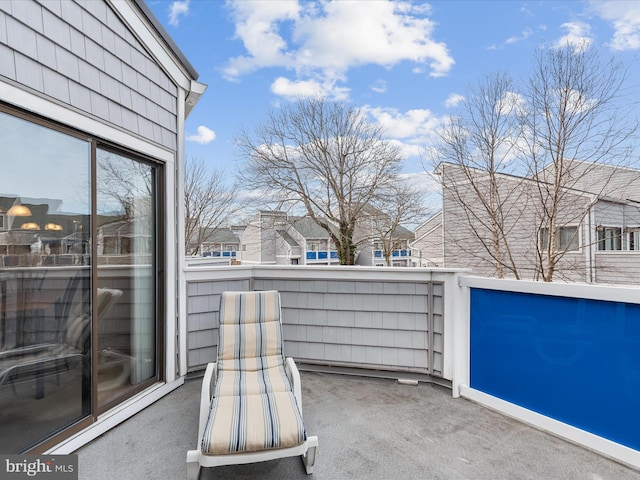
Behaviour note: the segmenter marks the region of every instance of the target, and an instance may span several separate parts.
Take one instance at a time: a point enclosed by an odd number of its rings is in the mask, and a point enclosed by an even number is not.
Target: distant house
[[[200,234],[201,242],[196,246],[197,239],[193,238],[189,246],[189,251],[196,251],[198,255],[206,257],[227,257],[231,259],[235,259],[236,255],[240,248],[240,240],[238,234],[230,228],[221,228],[204,229],[206,230]]]
[[[409,267],[414,266],[414,260],[412,256],[411,242],[415,239],[415,234],[401,225],[395,225],[389,215],[370,205],[364,205],[362,218],[357,222],[354,236],[354,240],[357,246],[356,257],[356,264],[364,266],[380,266]]]
[[[557,248],[566,252],[558,265],[556,278],[560,280],[623,284],[640,284],[640,170],[573,161],[571,188],[564,189],[556,234]],[[496,276],[495,263],[489,258],[485,246],[489,236],[487,213],[474,203],[474,195],[457,165],[442,163],[437,170],[442,179],[443,191],[442,210],[417,228],[413,247],[418,253],[420,265],[431,266],[471,268],[475,275]],[[498,181],[504,202],[505,230],[512,255],[522,278],[536,279],[536,264],[545,246],[545,227],[540,224],[540,205],[535,202],[536,196],[528,194],[538,185],[532,178],[498,174]],[[476,185],[483,185],[484,172],[477,171]]]
[[[328,232],[308,217],[288,216],[285,212],[275,211],[261,211],[250,221],[240,236],[240,259],[243,264],[275,264],[298,265],[335,265],[339,263],[337,252],[330,239]]]
[[[338,252],[327,230],[319,225],[308,216],[290,216],[280,211],[260,211],[249,223],[240,236],[240,257],[242,264],[331,265],[339,265]],[[382,238],[377,230],[373,229],[366,216],[357,226],[353,239],[357,243],[356,264],[366,266],[386,266],[385,251],[389,256],[391,266],[413,266],[410,243],[414,237],[413,232],[401,226],[395,226],[386,237]]]
[[[443,230],[442,225],[442,211],[438,212],[416,228],[415,233],[415,239],[411,244],[412,252],[415,264],[420,267],[438,267],[444,264]]]

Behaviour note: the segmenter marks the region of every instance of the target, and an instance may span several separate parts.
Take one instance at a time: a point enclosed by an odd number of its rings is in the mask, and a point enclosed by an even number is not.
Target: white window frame
[[[580,233],[580,225],[565,225],[556,228],[556,233],[555,237],[556,247],[557,251],[565,251],[568,253],[575,252],[579,252],[581,248]],[[575,243],[575,248],[570,248],[571,244],[562,246],[562,230],[575,229],[575,233],[572,237],[572,239]],[[538,244],[543,252],[547,249],[548,233],[548,227],[542,227],[539,231],[539,240]]]
[[[629,251],[640,251],[640,227],[633,227],[627,228],[625,230],[624,236],[626,244],[625,245],[624,250]],[[631,248],[633,243],[633,248]]]
[[[596,228],[597,246],[597,252],[614,251],[622,251],[623,249],[622,241],[623,237],[623,229],[619,226],[608,226],[600,225]]]

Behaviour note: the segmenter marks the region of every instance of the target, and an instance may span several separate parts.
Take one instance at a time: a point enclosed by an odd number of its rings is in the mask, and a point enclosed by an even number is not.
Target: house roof
[[[299,246],[297,242],[286,232],[282,231],[278,231],[279,235],[283,238],[288,245],[293,246]]]
[[[135,4],[151,23],[167,46],[172,52],[184,67],[191,77],[195,80],[199,79],[199,74],[187,59],[183,52],[179,48],[168,33],[163,27],[157,18],[146,4],[144,0],[132,0]]]
[[[565,166],[567,173],[567,187],[576,190],[604,197],[640,201],[640,170],[636,168],[570,159],[565,159]],[[551,167],[547,166],[541,173],[544,179],[546,171]]]
[[[411,239],[415,238],[415,233],[406,228],[400,225],[399,225],[392,231],[391,235],[391,239]]]
[[[307,216],[301,217],[289,217],[292,226],[297,231],[306,239],[326,239],[329,235],[326,229],[320,226],[311,218]]]
[[[203,236],[206,240],[207,243],[236,244],[240,243],[238,236],[229,228],[215,228],[213,229],[206,229]]]

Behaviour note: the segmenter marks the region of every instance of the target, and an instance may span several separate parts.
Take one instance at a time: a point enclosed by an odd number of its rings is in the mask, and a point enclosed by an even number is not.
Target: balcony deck
[[[414,386],[400,384],[393,380],[301,371],[303,387],[303,409],[308,432],[320,438],[314,475],[307,476],[298,457],[251,465],[203,469],[200,479],[300,479],[319,480],[352,479],[571,479],[614,480],[638,479],[639,472],[595,453],[523,424],[462,398],[454,399],[449,389],[425,383]],[[183,386],[140,413],[79,450],[79,478],[97,480],[158,480],[186,478],[185,452],[195,447],[200,378],[188,379]]]

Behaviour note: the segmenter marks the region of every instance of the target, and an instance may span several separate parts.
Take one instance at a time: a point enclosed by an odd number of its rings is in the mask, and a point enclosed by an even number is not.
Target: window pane
[[[560,250],[575,250],[579,248],[578,233],[578,226],[572,226],[570,227],[561,227],[559,235],[560,235]]]
[[[540,249],[543,250],[543,251],[547,249],[548,245],[548,236],[549,229],[547,228],[541,228],[539,233],[540,241],[539,239]]]
[[[621,250],[622,246],[622,229],[618,227],[598,227],[598,250],[606,250],[610,251],[617,250]]]
[[[156,182],[155,167],[99,148],[97,154],[97,191],[98,315],[98,383],[99,403],[103,404],[127,392],[137,385],[157,376],[156,359]]]
[[[635,231],[631,231],[629,234],[629,250],[635,251],[636,250],[640,250],[640,231],[636,230]]]
[[[0,112],[0,143],[2,147],[2,173],[0,177],[0,323],[0,451],[6,453],[22,452],[90,414],[91,377],[90,266],[90,143],[5,113]]]

